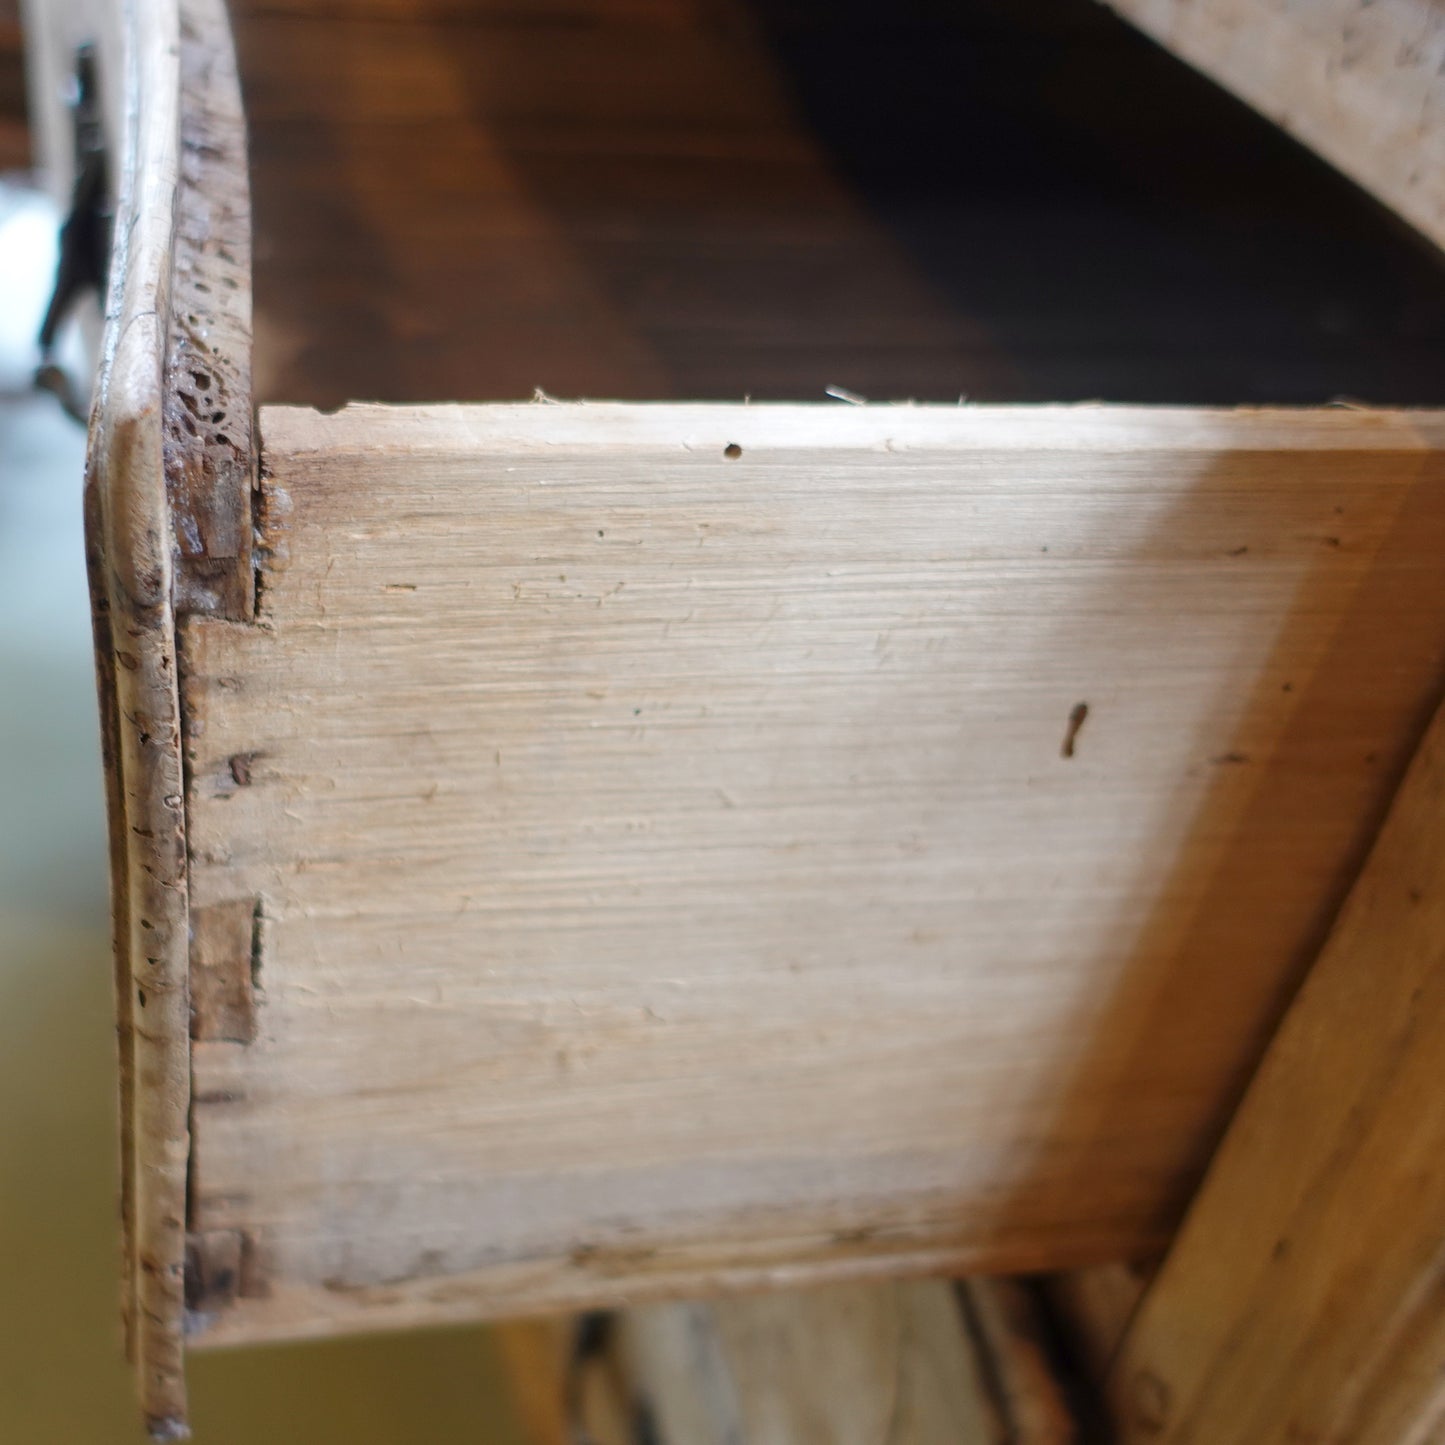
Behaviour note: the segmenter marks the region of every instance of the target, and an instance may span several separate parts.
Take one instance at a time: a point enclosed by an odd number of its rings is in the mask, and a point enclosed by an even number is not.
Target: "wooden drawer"
[[[159,0],[132,17],[127,158],[87,497],[112,819],[133,1345],[156,1426],[182,1418],[181,1346],[295,1337],[882,1273],[1058,1270],[1166,1246],[1259,1057],[1328,931],[1437,702],[1445,656],[1445,413],[1408,410],[938,404],[983,359],[948,300],[899,260],[892,234],[811,148],[808,109],[778,91],[753,32],[663,1],[618,6],[592,31],[559,2],[548,87],[500,6],[245,11],[259,191],[290,250],[256,266],[258,387],[252,388],[249,178],[227,23],[215,0]],[[551,356],[534,401],[423,405],[431,396],[500,394]],[[617,157],[648,134],[655,152],[616,204]],[[936,198],[914,190],[900,212],[926,231]],[[1434,262],[1416,255],[1394,280],[1428,289]],[[556,402],[577,390],[645,399],[656,378],[659,401]],[[847,404],[910,391],[935,403]]]

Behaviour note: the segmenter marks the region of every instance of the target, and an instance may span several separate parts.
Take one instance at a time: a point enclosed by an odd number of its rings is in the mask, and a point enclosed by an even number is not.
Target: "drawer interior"
[[[1321,161],[1091,0],[903,0],[890,6],[817,0],[363,0],[239,0],[232,8],[251,135],[258,400],[314,404],[560,397],[824,401],[829,386],[871,399],[1320,404],[1340,396],[1411,406],[1445,399],[1445,275],[1429,248]]]

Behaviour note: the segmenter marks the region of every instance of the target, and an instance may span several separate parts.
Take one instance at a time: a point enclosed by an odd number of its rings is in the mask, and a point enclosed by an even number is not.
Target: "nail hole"
[[[724,449],[724,456],[729,459],[736,459],[742,456],[742,450],[741,446],[735,443],[728,443]]]

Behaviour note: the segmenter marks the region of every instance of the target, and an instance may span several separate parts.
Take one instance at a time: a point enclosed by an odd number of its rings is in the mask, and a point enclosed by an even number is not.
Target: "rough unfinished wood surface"
[[[1352,178],[1439,246],[1445,246],[1445,12],[1437,0],[1104,0],[1109,6],[1243,99]]]
[[[168,335],[164,386],[166,475],[175,558],[175,605],[178,613],[200,611],[241,619],[250,618],[254,596],[251,496],[254,461],[251,380],[251,225],[244,122],[224,0],[182,0],[180,7],[179,183],[176,196]]]
[[[1125,1440],[1163,1445],[1430,1445],[1445,1438],[1445,909],[1445,726],[1444,713],[1434,723],[1322,956],[1272,1044],[1160,1274],[1131,1326],[1113,1374],[1114,1395]]]
[[[192,618],[183,631],[193,895],[197,904],[256,906],[255,1041],[195,1044],[193,1227],[242,1233],[255,1267],[201,1340],[239,1340],[535,1310],[881,1270],[1057,1268],[1154,1250],[1170,1233],[1268,1035],[1313,956],[1436,699],[1445,662],[1445,509],[1438,414],[1171,412],[1113,409],[529,406],[262,412],[264,577],[256,625]]]
[[[181,1341],[187,1300],[211,1295],[230,1257],[249,1260],[241,1236],[208,1235],[216,1253],[187,1238],[190,1076],[189,1035],[245,1038],[250,1000],[232,968],[212,968],[249,928],[228,909],[189,917],[175,622],[177,612],[194,605],[245,618],[254,592],[250,554],[249,230],[242,119],[222,0],[168,0],[126,8],[103,0],[31,7],[41,153],[57,186],[68,179],[70,136],[58,104],[78,44],[95,45],[106,140],[119,193],[87,465],[85,511],[108,802],[117,985],[126,1332],[147,1424],[158,1439],[186,1433]],[[180,411],[211,424],[207,435],[177,422]],[[216,437],[222,403],[234,417],[230,436]],[[200,967],[203,987],[194,1001],[189,986],[189,966]],[[187,1255],[204,1266],[187,1277]]]
[[[189,1133],[187,878],[170,526],[166,497],[161,411],[177,168],[179,20],[174,0],[157,0],[127,29],[124,52],[102,51],[110,92],[123,87],[122,172],[103,348],[93,410],[86,476],[86,529],[107,782],[116,965],[122,1150],[122,1199],[128,1340],[147,1424],[158,1439],[184,1434],[185,1398],[181,1348]]]

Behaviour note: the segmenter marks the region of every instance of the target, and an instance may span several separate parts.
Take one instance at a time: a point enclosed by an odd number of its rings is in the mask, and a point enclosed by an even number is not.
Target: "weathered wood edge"
[[[1025,405],[880,404],[844,407],[813,403],[634,403],[573,401],[556,403],[394,405],[354,402],[331,413],[285,405],[262,406],[258,423],[261,453],[365,455],[383,429],[387,445],[405,444],[419,458],[492,450],[559,450],[573,445],[594,449],[720,451],[736,460],[753,447],[787,451],[826,448],[872,449],[876,451],[1066,449],[1077,451],[1434,451],[1445,447],[1445,410],[1343,406],[1316,408],[1204,408],[1092,403]]]
[[[179,170],[164,388],[165,468],[172,523],[176,614],[199,612],[240,620],[251,618],[255,598],[252,562],[253,410],[251,383],[251,222],[244,119],[234,51],[223,0],[180,0]]]
[[[477,1274],[410,1278],[347,1291],[266,1281],[264,1330],[245,1309],[219,1310],[187,1344],[197,1352],[444,1325],[473,1324],[695,1299],[802,1290],[835,1284],[966,1276],[984,1269],[1003,1274],[1035,1274],[1056,1266],[1057,1252],[1023,1240],[1005,1247],[993,1240],[982,1254],[976,1246],[942,1247],[869,1239],[825,1259],[796,1261],[800,1240],[789,1235],[746,1248],[733,1244],[725,1258],[704,1245],[681,1245],[638,1261],[607,1253],[586,1257],[580,1276],[575,1255],[521,1261],[502,1278],[494,1268]],[[1075,1263],[1080,1268],[1113,1260],[1138,1247],[1138,1236],[1099,1231],[1080,1243]],[[1148,1244],[1161,1252],[1168,1242],[1162,1231]]]
[[[176,613],[199,609],[244,619],[252,606],[249,209],[239,88],[222,0],[126,0],[121,28],[124,56],[107,59],[125,72],[122,134],[116,139],[121,171],[110,285],[86,466],[85,517],[108,807],[119,1051],[125,1332],[147,1427],[158,1440],[187,1435],[183,1358],[190,1089],[190,951],[181,720],[177,675]],[[181,418],[197,414],[210,424],[193,436]]]
[[[1436,715],[1326,945],[1266,1054],[1155,1281],[1127,1331],[1109,1382],[1122,1439],[1166,1445],[1278,1445],[1303,1440],[1373,1445],[1440,1439],[1445,1408],[1445,1095],[1441,1088],[1445,1030],[1445,713]]]
[[[181,1336],[189,1104],[187,883],[170,532],[162,459],[162,378],[177,167],[178,18],[175,0],[133,1],[124,14],[125,130],[105,334],[93,410],[86,478],[87,548],[96,625],[97,669],[107,755],[120,1054],[124,1240],[129,1344],[147,1425],[156,1438],[178,1438],[186,1432]]]
[[[1180,58],[1230,91],[1362,187],[1438,247],[1445,247],[1445,96],[1440,76],[1445,57],[1445,9],[1415,0],[1311,0],[1307,3],[1265,3],[1255,0],[1106,0],[1105,4]]]

